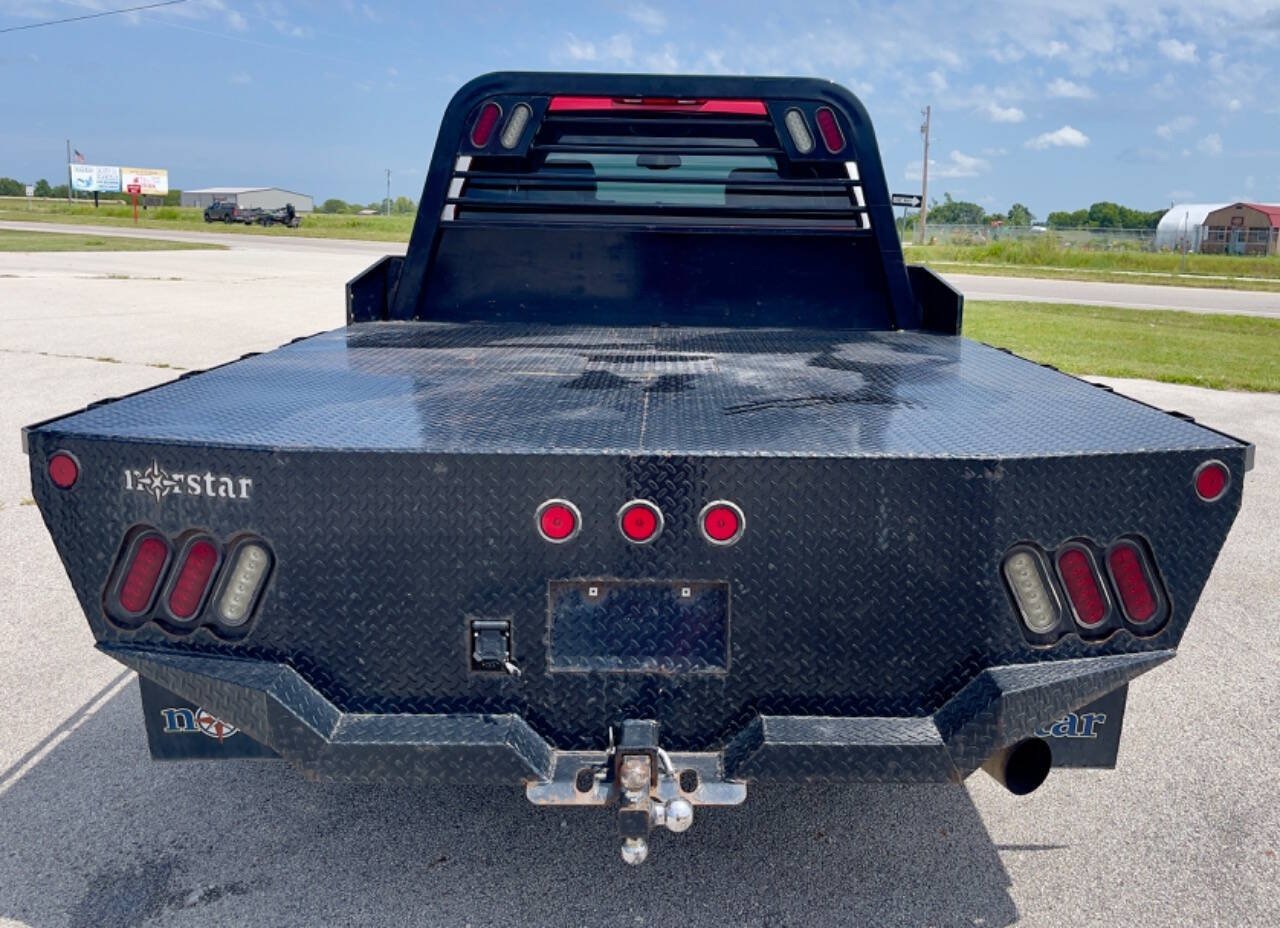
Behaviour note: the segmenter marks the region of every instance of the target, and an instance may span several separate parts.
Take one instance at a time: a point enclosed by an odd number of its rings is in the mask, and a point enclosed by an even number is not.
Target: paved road
[[[1121,306],[1151,309],[1178,309],[1187,311],[1255,315],[1280,318],[1280,293],[1187,287],[957,274],[943,275],[972,300],[1009,300]],[[88,225],[67,225],[43,222],[0,222],[0,229],[116,235],[223,244],[239,251],[330,253],[352,253],[368,256],[404,253],[404,243],[312,238],[299,236],[120,228]]]
[[[356,924],[706,926],[733,925],[1280,925],[1280,810],[1273,777],[1280,764],[1280,644],[1274,612],[1280,597],[1275,511],[1280,511],[1280,398],[1138,382],[1114,382],[1123,391],[1256,441],[1259,464],[1247,481],[1244,506],[1176,659],[1139,680],[1132,690],[1119,769],[1113,772],[1059,771],[1032,797],[1013,799],[980,773],[962,786],[755,788],[743,808],[702,812],[689,834],[658,837],[650,863],[631,870],[618,863],[614,821],[599,811],[535,809],[516,790],[319,785],[276,763],[161,765],[148,760],[133,676],[97,652],[31,496],[18,426],[174,377],[155,365],[204,366],[341,322],[341,282],[367,260],[362,254],[246,250],[103,255],[0,255],[0,573],[0,923],[51,926],[300,926]]]
[[[1264,316],[1280,318],[1280,292],[1253,291],[1157,285],[993,276],[946,273],[945,278],[972,300],[1026,301],[1131,307],[1146,309],[1171,309],[1205,313],[1223,313]]]

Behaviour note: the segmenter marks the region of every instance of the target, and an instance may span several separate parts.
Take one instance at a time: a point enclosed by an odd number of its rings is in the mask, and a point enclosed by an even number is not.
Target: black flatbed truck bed
[[[961,298],[924,269],[903,266],[870,125],[856,100],[815,81],[494,75],[469,84],[449,107],[408,255],[382,261],[348,285],[349,326],[26,429],[34,492],[101,649],[140,672],[151,749],[158,758],[283,756],[313,775],[351,779],[521,783],[538,804],[618,804],[625,859],[642,860],[650,827],[684,830],[696,806],[741,803],[751,780],[959,780],[982,765],[1015,793],[1034,789],[1052,765],[1113,766],[1128,680],[1172,657],[1238,507],[1250,445],[959,335]],[[758,166],[684,177],[682,165],[714,169],[688,131],[704,126],[782,149]],[[852,150],[798,156],[783,116],[799,109],[816,129],[821,108],[835,113]],[[531,125],[510,154],[475,136],[492,102],[507,120],[524,104]],[[681,149],[688,162],[648,161],[654,148]],[[655,198],[647,171],[676,172]],[[613,156],[638,145],[633,176]],[[600,161],[556,161],[566,145]],[[654,97],[622,95],[638,79]],[[633,122],[661,140],[635,142]],[[621,121],[625,142],[603,135]]]

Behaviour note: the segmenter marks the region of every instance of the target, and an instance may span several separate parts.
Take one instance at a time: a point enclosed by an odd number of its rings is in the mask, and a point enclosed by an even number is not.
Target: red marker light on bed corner
[[[59,451],[54,453],[48,461],[48,471],[51,481],[60,489],[69,489],[77,481],[79,474],[79,467],[74,457],[66,452]]]

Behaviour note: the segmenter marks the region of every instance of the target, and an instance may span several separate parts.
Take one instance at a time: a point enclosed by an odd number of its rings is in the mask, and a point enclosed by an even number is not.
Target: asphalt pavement
[[[1280,507],[1280,395],[1219,392],[1138,381],[1110,381],[1118,390],[1256,442],[1258,451],[1240,514],[1176,658],[1132,686],[1119,765],[1113,772],[1058,771],[1031,797],[1013,798],[980,773],[963,786],[753,787],[742,808],[702,811],[686,835],[657,835],[649,863],[629,869],[618,860],[615,820],[600,810],[534,808],[518,790],[315,784],[278,762],[158,764],[148,759],[135,677],[98,652],[31,497],[19,426],[342,323],[342,282],[369,262],[368,253],[326,243],[284,250],[246,247],[224,252],[0,254],[0,509],[0,891],[0,925],[87,926],[574,925],[1122,925],[1280,925],[1280,807],[1274,774],[1280,767],[1278,511]]]

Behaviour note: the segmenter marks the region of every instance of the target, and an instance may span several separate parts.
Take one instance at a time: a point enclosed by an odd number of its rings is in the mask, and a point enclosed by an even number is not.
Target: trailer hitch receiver
[[[746,785],[725,779],[720,755],[710,753],[670,754],[658,745],[659,723],[651,720],[627,720],[609,733],[610,745],[605,752],[556,754],[555,772],[549,780],[534,782],[527,785],[527,798],[538,805],[617,805],[622,860],[630,864],[641,864],[648,856],[652,831],[661,827],[673,833],[684,833],[693,823],[695,805],[736,805],[745,801]]]

